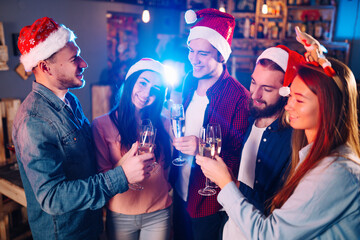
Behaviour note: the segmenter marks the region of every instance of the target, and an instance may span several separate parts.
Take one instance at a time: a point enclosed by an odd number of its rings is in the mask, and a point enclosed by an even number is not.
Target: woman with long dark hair
[[[104,172],[116,166],[121,164],[120,158],[126,158],[126,152],[137,150],[141,122],[145,119],[150,119],[153,127],[157,129],[154,152],[156,161],[160,166],[159,170],[150,172],[150,176],[140,183],[143,189],[137,190],[130,189],[122,194],[118,194],[110,200],[107,206],[106,231],[109,239],[168,239],[170,232],[170,207],[172,200],[169,194],[170,186],[167,180],[168,174],[169,160],[171,159],[170,138],[165,130],[161,116],[160,116],[165,96],[165,84],[163,76],[164,70],[161,63],[152,59],[141,59],[130,68],[123,84],[119,91],[119,104],[107,114],[93,120],[93,129],[94,139],[97,149],[97,160],[100,173]]]
[[[205,175],[216,183],[222,189],[218,196],[218,200],[224,207],[239,234],[231,239],[359,239],[360,233],[360,156],[359,133],[357,115],[357,91],[354,75],[346,65],[334,59],[326,59],[316,46],[311,46],[311,39],[303,39],[308,52],[306,56],[309,63],[300,66],[290,88],[290,96],[285,109],[288,113],[290,125],[294,130],[292,140],[292,161],[290,173],[282,189],[276,194],[271,203],[270,215],[266,216],[249,203],[237,188],[221,158],[216,161],[203,157],[197,156],[197,162],[201,167]]]

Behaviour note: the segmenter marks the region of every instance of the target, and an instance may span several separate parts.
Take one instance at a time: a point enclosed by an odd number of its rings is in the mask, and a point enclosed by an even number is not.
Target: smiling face
[[[220,77],[223,70],[223,65],[221,61],[221,56],[215,48],[210,44],[208,40],[197,38],[199,39],[194,39],[190,41],[188,46],[189,50],[188,58],[193,68],[193,77],[200,79],[211,79]]]
[[[88,67],[87,63],[84,60],[80,55],[80,50],[78,46],[77,46],[75,42],[68,42],[65,47],[60,50],[51,58],[47,61],[49,65],[51,74],[56,81],[56,87],[60,90],[66,90],[70,88],[81,88],[85,82],[83,78],[83,73],[84,69]]]
[[[160,92],[161,82],[161,78],[159,74],[155,72],[151,71],[145,71],[141,73],[134,86],[133,89],[131,97],[132,102],[138,111],[142,109],[147,106],[151,105],[153,103]]]
[[[313,142],[316,136],[319,126],[319,104],[317,96],[316,96],[302,80],[299,76],[296,76],[293,81],[290,88],[291,92],[287,104],[284,109],[289,113],[289,118],[291,127],[295,129],[304,129],[309,143]]]
[[[282,109],[283,103],[281,96],[279,94],[279,88],[281,88],[284,77],[284,73],[280,71],[276,70],[272,70],[260,64],[257,64],[252,75],[252,78],[250,88],[251,99],[250,102],[250,110],[252,114],[255,118],[262,117],[271,117]]]

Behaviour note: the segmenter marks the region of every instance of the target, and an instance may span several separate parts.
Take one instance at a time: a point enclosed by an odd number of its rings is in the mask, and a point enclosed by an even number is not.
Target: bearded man
[[[292,129],[285,123],[286,116],[284,108],[287,101],[285,86],[296,75],[296,66],[303,61],[303,57],[299,54],[291,50],[284,46],[279,46],[266,49],[258,58],[252,76],[250,88],[250,96],[249,109],[251,114],[249,127],[245,135],[242,150],[238,178],[238,185],[241,191],[247,198],[252,203],[260,210],[266,214],[268,211],[267,205],[276,192],[282,185],[286,179],[288,169],[291,157],[291,139]]]

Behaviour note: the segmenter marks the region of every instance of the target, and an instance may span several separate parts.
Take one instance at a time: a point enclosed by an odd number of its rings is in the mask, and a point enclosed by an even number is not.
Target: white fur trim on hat
[[[148,58],[143,58],[130,67],[130,68],[126,75],[125,80],[132,74],[135,72],[142,70],[151,70],[158,73],[163,76],[164,76],[164,66],[158,61]]]
[[[20,58],[20,62],[24,65],[25,71],[29,72],[37,65],[39,61],[47,59],[62,48],[68,43],[66,42],[72,41],[76,38],[74,34],[71,30],[67,28],[62,24],[59,29],[51,33],[44,41],[39,43],[26,54],[22,55]]]
[[[203,39],[208,40],[213,47],[214,47],[220,52],[224,59],[226,63],[232,51],[230,46],[227,40],[219,33],[215,30],[211,28],[202,26],[196,26],[192,28],[191,27],[187,42],[188,43],[188,45],[191,40],[200,38]]]
[[[267,59],[271,60],[280,66],[285,73],[287,69],[287,66],[289,57],[289,53],[286,51],[278,47],[271,47],[262,52],[262,54],[257,58],[256,62],[257,64],[260,59]]]

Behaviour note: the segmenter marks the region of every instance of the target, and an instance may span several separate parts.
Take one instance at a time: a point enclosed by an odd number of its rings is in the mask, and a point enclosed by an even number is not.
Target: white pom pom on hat
[[[279,95],[285,97],[289,95],[290,93],[290,87],[286,86],[282,86],[284,87],[279,88]]]
[[[194,11],[190,9],[191,10],[187,10],[185,13],[185,20],[187,24],[191,24],[195,22],[197,20],[197,16],[195,12],[196,11]]]

